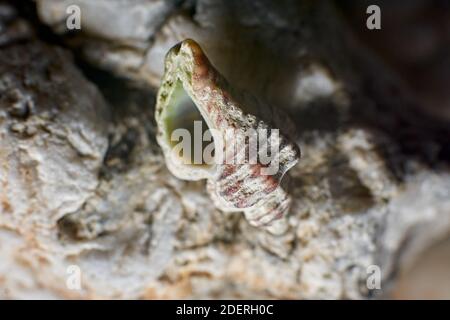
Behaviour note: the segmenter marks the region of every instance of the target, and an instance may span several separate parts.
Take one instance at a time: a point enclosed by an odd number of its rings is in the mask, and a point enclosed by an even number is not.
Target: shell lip
[[[158,94],[155,117],[158,124],[158,130],[157,141],[162,148],[169,168],[175,176],[182,179],[189,180],[198,180],[212,178],[216,169],[217,164],[213,163],[202,165],[190,164],[183,162],[181,158],[172,152],[172,143],[167,123],[174,115],[169,115],[170,106],[177,103],[177,90],[181,90],[185,96],[189,98],[205,123],[208,128],[215,129],[214,125],[205,109],[203,100],[196,93],[193,87],[197,85],[196,80],[204,77],[210,67],[209,62],[198,44],[191,38],[179,43],[170,49],[166,56],[165,67],[165,73]],[[211,130],[212,140],[214,143],[220,138]]]

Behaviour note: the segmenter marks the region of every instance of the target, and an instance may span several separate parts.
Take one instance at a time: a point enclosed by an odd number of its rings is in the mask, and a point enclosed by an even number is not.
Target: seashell
[[[158,127],[157,140],[162,149],[168,169],[178,178],[188,180],[207,179],[207,190],[217,208],[228,212],[243,211],[248,221],[255,226],[265,226],[271,233],[282,233],[285,226],[280,219],[286,215],[290,206],[290,198],[282,186],[281,181],[286,172],[298,162],[300,151],[296,144],[291,141],[294,126],[289,126],[288,118],[251,95],[238,91],[230,86],[221,74],[213,67],[200,47],[195,41],[188,39],[176,45],[167,53],[165,61],[165,71],[158,94],[155,117]]]

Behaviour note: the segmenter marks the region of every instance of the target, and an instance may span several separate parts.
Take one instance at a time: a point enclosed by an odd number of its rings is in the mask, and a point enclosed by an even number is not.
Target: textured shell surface
[[[250,224],[257,226],[266,226],[274,233],[281,232],[279,227],[274,229],[275,221],[285,216],[289,209],[290,198],[281,185],[281,181],[286,172],[297,163],[301,153],[298,146],[290,140],[292,132],[283,132],[282,125],[277,125],[276,120],[281,119],[280,123],[284,122],[281,112],[261,102],[256,98],[231,86],[210,62],[201,48],[195,41],[188,39],[174,46],[166,55],[165,70],[161,86],[158,93],[155,117],[158,127],[157,140],[163,151],[168,168],[176,177],[186,180],[196,180],[207,179],[207,189],[215,205],[223,211],[243,211]],[[204,161],[205,151],[209,151],[212,161]],[[190,138],[187,144],[180,143],[185,136]]]

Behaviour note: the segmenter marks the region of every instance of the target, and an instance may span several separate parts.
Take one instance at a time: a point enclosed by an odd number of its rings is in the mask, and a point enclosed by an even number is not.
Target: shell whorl
[[[269,230],[275,233],[274,221],[283,217],[289,209],[290,198],[280,184],[285,173],[296,164],[300,156],[300,151],[296,144],[290,141],[290,132],[285,133],[277,127],[276,120],[281,118],[279,112],[258,101],[255,97],[232,88],[225,79],[211,64],[201,48],[195,41],[188,39],[174,46],[166,55],[164,76],[158,93],[155,117],[158,127],[157,140],[163,151],[169,170],[179,178],[187,180],[208,179],[207,189],[215,205],[223,211],[243,211],[248,221],[254,226],[268,226]],[[173,141],[174,132],[179,133],[176,129],[187,129],[182,133],[199,133],[196,128],[192,129],[193,121],[203,121],[211,133],[214,147],[214,163],[194,163],[190,149],[185,158],[185,148],[182,156],[174,152],[175,148]],[[203,145],[198,148],[193,146],[194,156],[205,151]],[[270,159],[266,158],[270,149]]]

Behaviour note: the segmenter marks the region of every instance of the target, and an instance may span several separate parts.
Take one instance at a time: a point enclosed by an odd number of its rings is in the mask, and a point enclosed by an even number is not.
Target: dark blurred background
[[[450,121],[450,0],[345,0],[336,2],[361,41],[383,58],[403,79],[425,112],[433,116]],[[378,5],[381,10],[381,30],[370,30],[366,28],[366,20],[369,15],[366,12],[367,7],[373,4]]]

